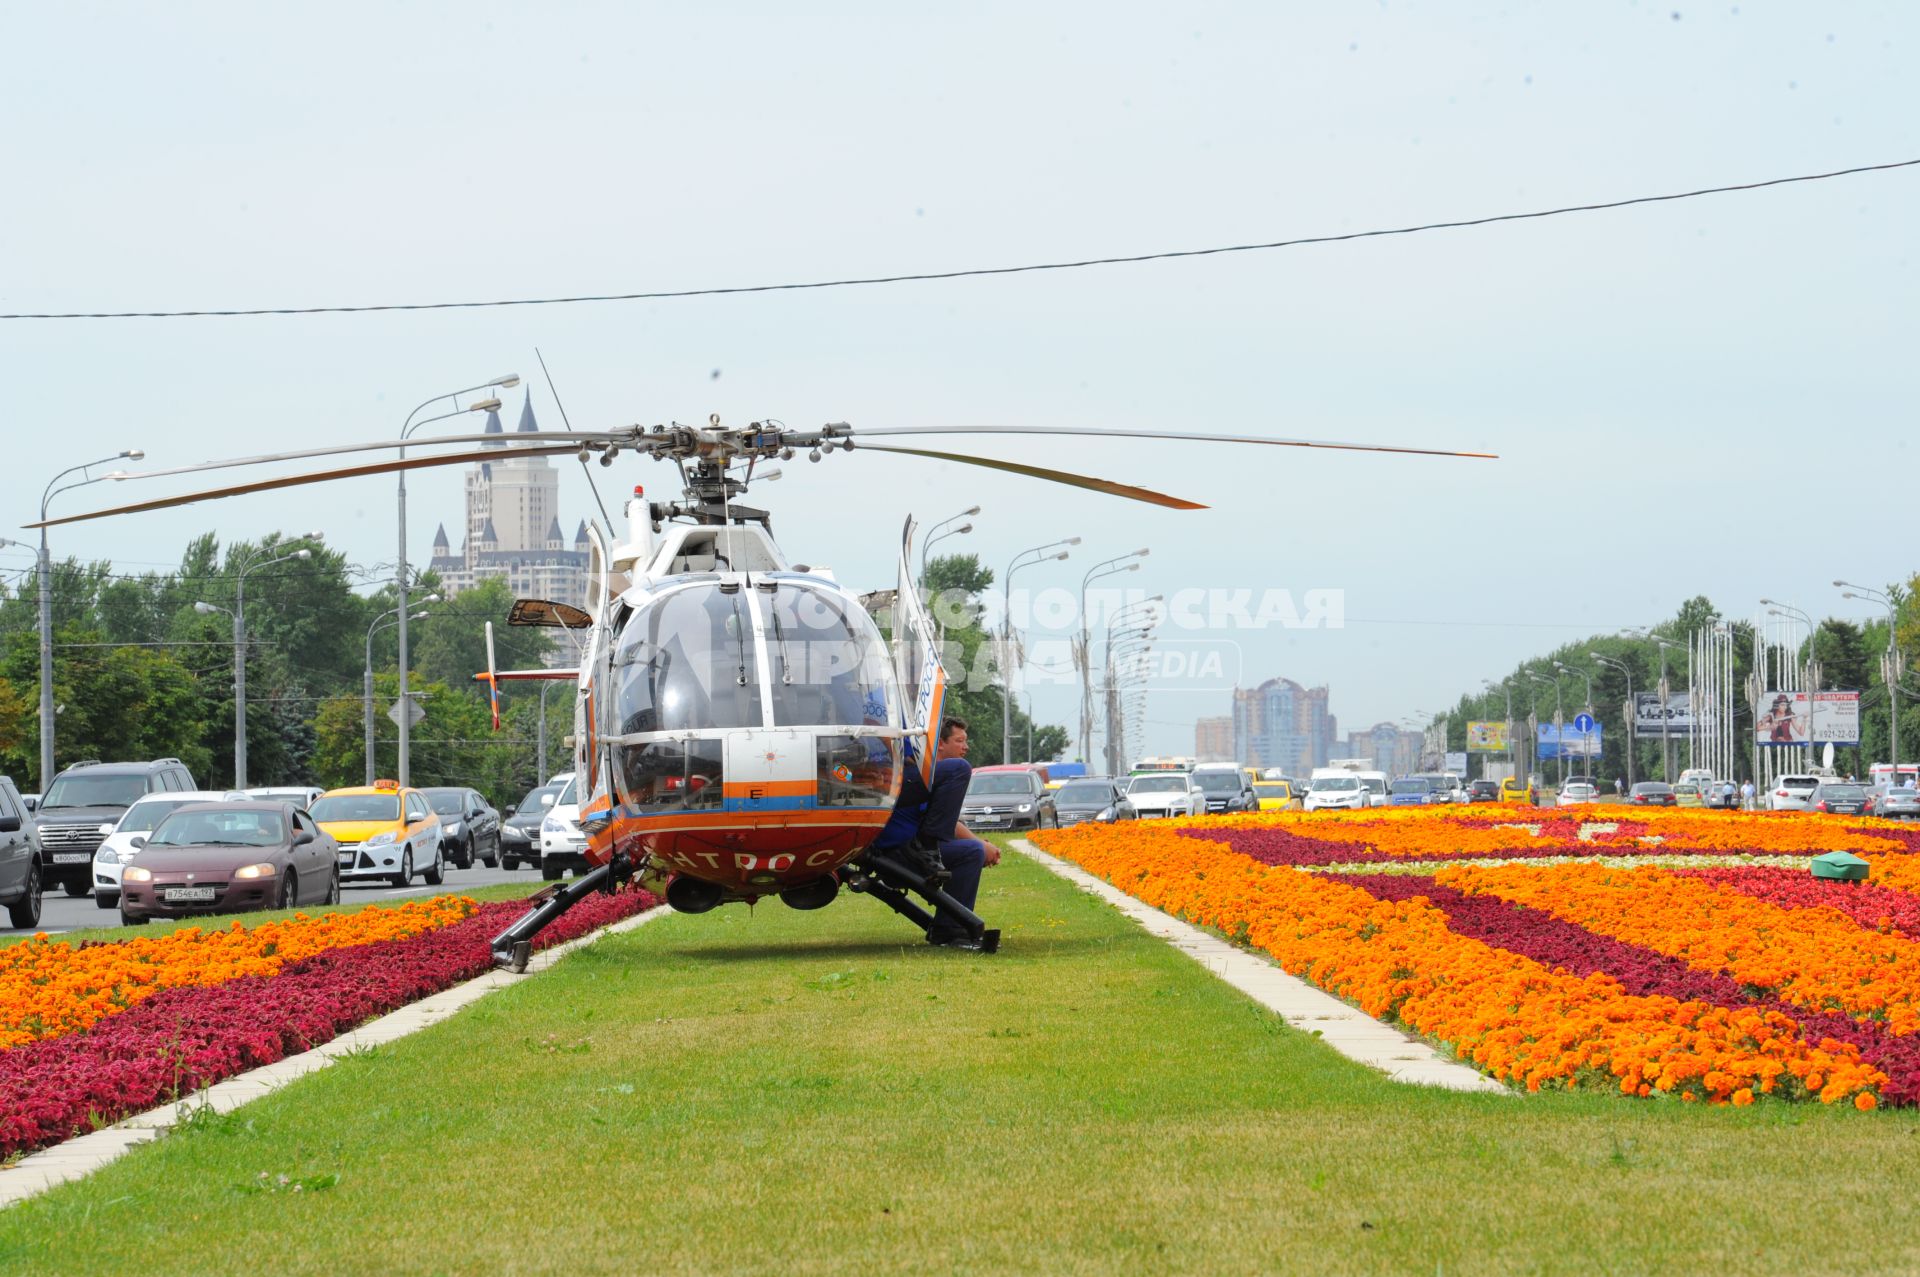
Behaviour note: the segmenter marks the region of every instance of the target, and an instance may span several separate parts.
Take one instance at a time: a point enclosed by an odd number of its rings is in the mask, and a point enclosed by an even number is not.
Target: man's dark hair
[[[943,743],[950,737],[955,730],[966,731],[970,730],[965,720],[957,717],[947,717],[942,720],[940,727],[939,740]]]

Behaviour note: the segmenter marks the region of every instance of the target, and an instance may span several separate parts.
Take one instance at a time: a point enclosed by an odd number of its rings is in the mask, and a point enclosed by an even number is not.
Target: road
[[[428,886],[418,879],[409,888],[397,889],[385,882],[343,884],[343,900],[349,903],[377,901],[462,891],[504,883],[538,883],[540,879],[537,867],[520,868],[511,872],[477,865],[470,870],[448,869],[444,883],[438,887]],[[57,890],[45,895],[40,930],[53,934],[81,928],[95,928],[119,925],[118,912],[100,909],[92,897],[72,898]],[[222,925],[232,915],[220,915]]]

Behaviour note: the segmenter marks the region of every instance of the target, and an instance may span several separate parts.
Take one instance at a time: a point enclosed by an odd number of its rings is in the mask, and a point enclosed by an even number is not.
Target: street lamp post
[[[1087,587],[1093,580],[1125,572],[1137,571],[1140,565],[1137,560],[1148,556],[1150,549],[1144,548],[1094,565],[1083,577],[1080,589],[1079,605],[1080,625],[1078,660],[1082,677],[1082,690],[1080,724],[1081,760],[1091,762],[1091,738],[1093,717],[1090,651],[1090,620],[1087,607]]]
[[[1588,655],[1595,662],[1623,673],[1626,681],[1626,705],[1625,709],[1627,780],[1630,787],[1635,783],[1634,701],[1631,670],[1626,663],[1602,656],[1598,653],[1590,651]]]
[[[235,604],[231,610],[203,602],[195,602],[195,611],[204,614],[223,612],[231,618],[233,624],[235,716],[234,725],[234,789],[246,789],[247,779],[246,676],[246,635],[244,619],[244,585],[246,574],[256,568],[297,560],[309,560],[312,554],[309,548],[300,549],[271,559],[251,561],[237,557],[235,572]],[[318,531],[307,534],[307,539],[318,541],[324,535]]]
[[[398,607],[398,695],[402,707],[408,706],[408,577],[406,531],[406,473],[402,469],[397,475],[398,557],[396,567],[396,595]],[[418,405],[404,421],[398,458],[405,459],[405,440],[416,430],[433,422],[463,415],[468,412],[497,410],[500,406],[498,398],[482,399],[466,408],[414,422],[419,412],[443,399],[457,403],[459,396],[483,389],[510,388],[519,384],[518,374],[509,374],[481,384],[434,396]],[[404,709],[399,716],[397,778],[402,787],[410,784],[410,712]]]
[[[1129,640],[1145,640],[1157,623],[1158,617],[1150,615],[1143,621],[1138,618],[1142,610],[1150,614],[1163,602],[1163,596],[1156,595],[1123,606],[1108,619],[1103,658],[1103,711],[1106,724],[1105,752],[1108,776],[1118,778],[1122,743],[1115,735],[1119,718],[1118,691],[1113,662],[1116,633],[1121,637],[1123,649]],[[1130,623],[1137,628],[1120,628]]]
[[[1843,589],[1842,597],[1878,603],[1887,609],[1889,629],[1889,643],[1883,671],[1883,680],[1888,691],[1890,722],[1889,754],[1892,766],[1891,783],[1896,786],[1900,784],[1897,703],[1902,672],[1897,633],[1897,610],[1893,600],[1886,593],[1836,579],[1833,584]]]
[[[51,569],[47,530],[43,525],[40,529],[37,570],[40,676],[39,734],[40,740],[40,773],[37,786],[44,792],[55,774],[55,711],[53,700]],[[50,500],[53,495],[111,477],[84,475],[93,467],[120,459],[141,460],[145,451],[135,448],[121,451],[108,457],[70,467],[56,474],[43,491],[39,518],[44,525]],[[70,484],[59,486],[61,478],[80,472],[84,477]]]
[[[929,552],[933,543],[948,536],[968,534],[974,530],[971,522],[950,531],[942,531],[950,524],[979,515],[982,508],[976,505],[964,511],[931,526],[923,540],[920,568],[920,579],[924,581],[929,560]]]
[[[367,630],[365,647],[364,694],[365,784],[372,787],[375,780],[375,722],[374,673],[372,664],[371,641],[378,629],[397,622],[397,609],[389,609],[376,617]],[[439,594],[428,594],[420,602],[431,603],[439,601]],[[423,619],[429,614],[423,610],[412,615],[411,619]]]
[[[1590,716],[1593,708],[1591,682],[1591,675],[1589,671],[1576,670],[1560,662],[1554,662],[1554,668],[1561,673],[1582,675],[1586,681],[1586,694],[1583,709]],[[1595,781],[1595,771],[1593,741],[1590,733],[1583,733],[1582,752],[1587,762],[1587,769],[1590,784]],[[1563,775],[1564,773],[1564,746],[1563,749]]]
[[[1051,543],[1022,550],[1013,557],[1003,580],[1003,609],[1000,672],[1003,685],[1002,704],[1003,719],[1002,745],[1002,764],[1011,764],[1011,699],[1015,691],[1008,668],[1011,646],[1011,586],[1013,574],[1020,568],[1048,560],[1066,560],[1071,552],[1058,547],[1079,545],[1081,538],[1075,536]],[[1058,548],[1059,553],[1048,553]]]

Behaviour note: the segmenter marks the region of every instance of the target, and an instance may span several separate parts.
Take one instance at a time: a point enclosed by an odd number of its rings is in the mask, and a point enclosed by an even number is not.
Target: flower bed
[[[165,988],[84,1030],[0,1051],[0,1156],[42,1147],[185,1095],[243,1071],[311,1049],[368,1020],[482,974],[492,967],[488,941],[526,909],[523,901],[474,905],[463,901],[464,920],[400,937],[323,950],[282,964],[276,974],[247,973],[216,983]],[[654,906],[659,901],[643,891],[588,898],[539,935],[537,945],[543,949]]]
[[[1610,808],[1547,814],[1494,808],[1295,814],[1078,827],[1034,835],[1036,842],[1150,903],[1272,954],[1285,969],[1450,1048],[1496,1077],[1529,1087],[1604,1087],[1630,1095],[1741,1104],[1765,1098],[1874,1106],[1920,1104],[1920,942],[1920,859],[1906,830],[1816,815],[1649,811],[1601,825]],[[1869,856],[1873,882],[1856,886],[1813,880],[1803,858],[1836,848]]]
[[[158,936],[143,936],[122,942],[73,944],[38,936],[21,944],[0,949],[0,1050],[86,1028],[105,1016],[121,1013],[165,988],[215,985],[247,975],[274,975],[289,963],[332,949],[402,938],[454,924],[473,914],[473,900],[449,896],[399,905],[278,920],[250,927],[237,918],[225,929],[184,928]]]

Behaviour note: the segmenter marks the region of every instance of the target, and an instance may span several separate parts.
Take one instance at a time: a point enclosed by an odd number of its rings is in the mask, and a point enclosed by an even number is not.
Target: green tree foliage
[[[993,575],[974,554],[940,556],[930,561],[921,585],[935,623],[943,630],[943,655],[949,678],[945,714],[965,719],[969,723],[970,757],[976,766],[1001,762],[1003,692],[994,655],[997,645],[982,626],[981,595],[993,584]],[[1065,726],[1032,724],[1017,700],[1011,707],[1012,760],[1027,761],[1027,738],[1032,727],[1032,761],[1047,761],[1061,756],[1068,748],[1069,734]]]
[[[486,700],[486,688],[473,677],[487,668],[485,625],[491,620],[495,633],[495,654],[501,668],[538,668],[546,664],[550,636],[559,632],[529,627],[510,627],[505,623],[515,596],[505,579],[493,577],[450,599],[425,607],[429,617],[410,626],[410,664],[419,677],[445,684],[479,700]],[[422,590],[431,593],[436,583],[430,578],[422,583]]]
[[[490,710],[464,688],[456,690],[436,681],[414,681],[409,689],[426,714],[410,733],[411,782],[420,787],[462,785],[480,790],[497,808],[512,804],[536,784],[535,726],[538,710],[537,695],[503,709],[501,732],[492,732]],[[360,695],[339,695],[323,700],[313,721],[314,745],[310,762],[317,784],[332,788],[365,782],[365,700]],[[377,674],[374,699],[375,777],[397,775],[397,728],[386,712],[399,696],[397,674]],[[557,771],[569,762],[559,741],[571,730],[571,696],[549,695],[550,730]]]
[[[202,742],[205,726],[194,675],[165,649],[110,645],[99,631],[70,626],[55,632],[56,657],[54,689],[58,728],[56,764],[63,766],[83,757],[114,761],[172,756],[183,760],[198,780],[209,774],[210,755]],[[19,689],[31,688],[36,702],[39,673],[37,637],[29,631],[7,635],[3,675],[20,707],[11,746],[0,746],[0,765],[15,778],[29,777],[32,788],[45,788],[38,767],[37,709]]]

